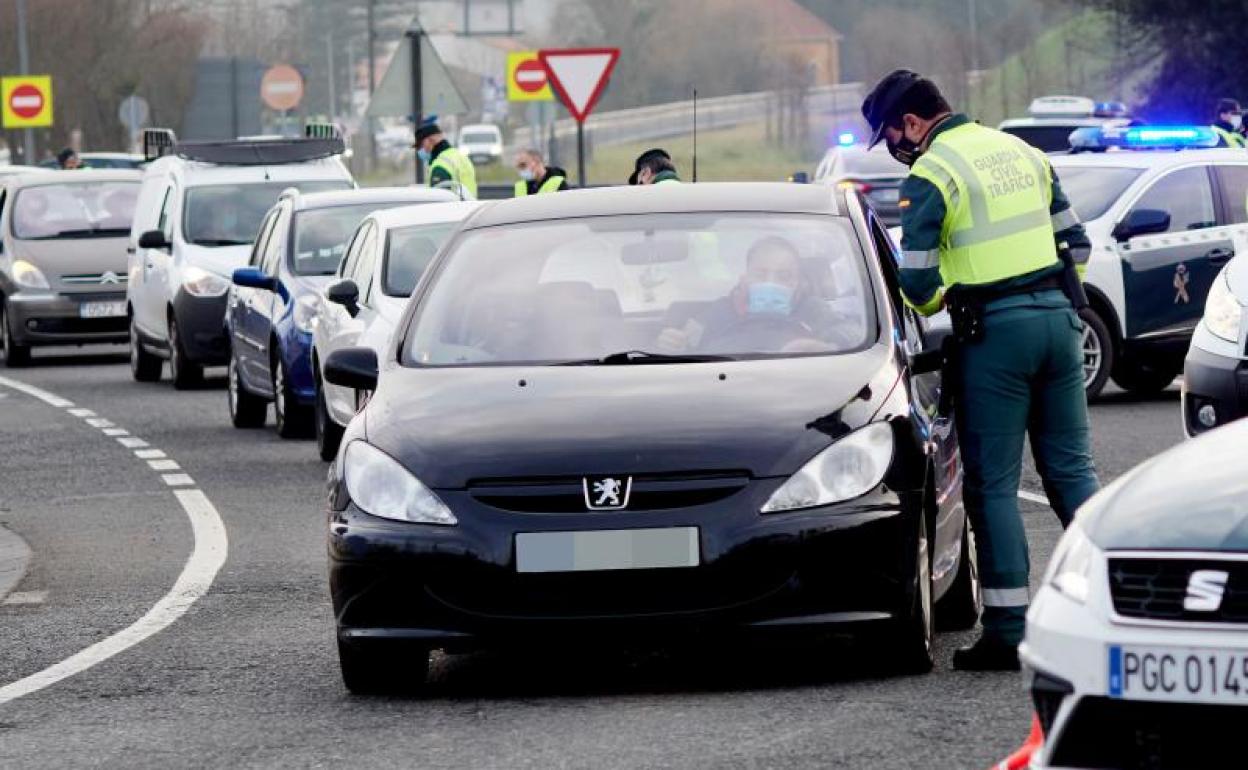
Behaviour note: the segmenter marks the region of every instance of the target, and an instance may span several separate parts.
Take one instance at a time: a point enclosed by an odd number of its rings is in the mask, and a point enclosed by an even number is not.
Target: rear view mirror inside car
[[[689,241],[685,239],[676,240],[671,238],[661,239],[647,238],[643,242],[627,244],[621,248],[621,261],[627,265],[641,265],[670,262],[681,262],[688,258],[689,250]],[[691,234],[687,238],[697,237]]]

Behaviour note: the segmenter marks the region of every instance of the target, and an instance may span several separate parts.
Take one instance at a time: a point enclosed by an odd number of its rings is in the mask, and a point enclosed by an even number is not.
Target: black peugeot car
[[[533,639],[602,635],[657,641],[694,631],[815,632],[853,628],[874,632],[899,669],[930,669],[933,626],[968,627],[978,617],[979,593],[961,495],[961,470],[952,423],[935,415],[940,374],[924,371],[934,341],[899,300],[894,250],[883,226],[842,190],[779,184],[703,184],[588,190],[493,203],[471,216],[430,265],[381,359],[369,348],[340,349],[325,361],[327,380],[372,395],[348,428],[332,470],[329,521],[330,580],[344,681],[353,692],[424,682],[430,649],[456,650]]]

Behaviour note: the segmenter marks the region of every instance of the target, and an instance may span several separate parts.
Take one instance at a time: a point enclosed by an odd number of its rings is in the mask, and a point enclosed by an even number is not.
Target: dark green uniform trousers
[[[1018,497],[1025,433],[1030,436],[1032,453],[1048,499],[1064,526],[1068,525],[1076,509],[1099,488],[1089,448],[1089,429],[1082,369],[1081,322],[1064,295],[1054,290],[1003,298],[987,305],[984,339],[961,348],[961,382],[955,408],[964,473],[964,501],[976,535],[979,571],[985,604],[982,620],[985,634],[1014,645],[1022,640],[1028,601],[1029,555]]]

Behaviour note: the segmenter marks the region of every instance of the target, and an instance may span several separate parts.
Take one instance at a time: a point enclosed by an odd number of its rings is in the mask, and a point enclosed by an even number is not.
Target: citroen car
[[[1248,421],[1216,429],[1157,456],[1116,480],[1084,505],[1054,551],[1043,582],[1028,612],[1026,638],[1020,649],[1045,743],[1031,766],[1051,768],[1207,768],[1243,765],[1239,731],[1248,717],[1248,457]]]
[[[732,633],[826,637],[826,632],[857,632],[899,670],[930,670],[934,626],[966,628],[977,620],[979,601],[953,426],[935,407],[940,375],[931,370],[931,346],[937,342],[899,300],[896,256],[883,224],[848,191],[820,186],[757,183],[597,189],[495,202],[474,212],[438,253],[407,305],[387,348],[339,348],[323,364],[327,381],[371,395],[348,425],[329,475],[330,582],[342,673],[350,691],[365,692],[424,682],[429,652],[576,638],[649,643]]]

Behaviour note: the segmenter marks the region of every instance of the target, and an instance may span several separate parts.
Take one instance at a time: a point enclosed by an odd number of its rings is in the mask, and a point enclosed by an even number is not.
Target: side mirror
[[[138,243],[139,248],[168,250],[172,247],[162,230],[150,230],[141,234]]]
[[[359,288],[352,279],[344,279],[331,285],[326,291],[326,300],[344,307],[351,316],[355,317],[359,311]]]
[[[943,311],[920,322],[922,326],[923,350],[919,352],[910,354],[908,362],[912,375],[919,375],[939,371],[944,367],[944,347],[946,339],[952,336],[953,330],[947,311]]]
[[[378,379],[378,361],[376,353],[373,349],[365,347],[349,347],[332,352],[324,363],[324,377],[330,383],[351,389],[371,391],[376,390]]]
[[[1163,210],[1153,209],[1135,209],[1130,212],[1126,218],[1115,226],[1112,235],[1118,242],[1123,242],[1140,235],[1166,232],[1170,226],[1171,218],[1169,213]]]
[[[275,291],[277,280],[255,267],[249,266],[235,269],[232,274],[232,282],[237,286],[253,288],[269,291]]]
[[[807,172],[803,171],[795,171],[790,175],[789,180],[790,182],[798,184],[805,184],[809,183],[809,177]]]

